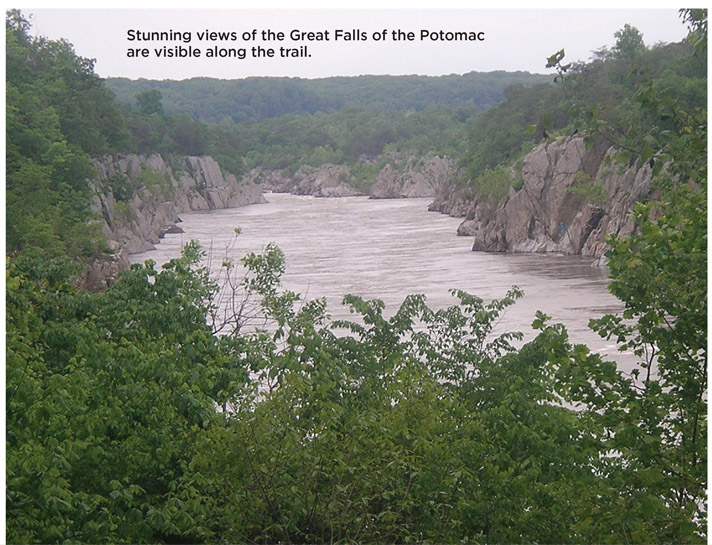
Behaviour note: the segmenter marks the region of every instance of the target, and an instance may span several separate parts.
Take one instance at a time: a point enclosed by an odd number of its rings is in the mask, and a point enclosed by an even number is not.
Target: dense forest
[[[118,101],[134,104],[136,94],[150,90],[161,92],[166,113],[184,113],[197,120],[213,123],[227,121],[255,121],[290,114],[331,113],[347,107],[351,108],[392,112],[397,111],[421,111],[434,103],[454,107],[474,107],[487,109],[504,101],[504,91],[513,84],[526,85],[546,82],[551,84],[549,76],[506,71],[432,77],[424,76],[382,76],[336,77],[316,79],[254,77],[238,80],[223,80],[208,78],[197,78],[181,81],[130,80],[125,78],[110,78],[106,80],[107,87],[115,93]]]
[[[467,151],[459,158],[468,175],[462,179],[478,190],[493,191],[488,187],[497,176],[483,176],[486,172],[513,162],[531,149],[533,141],[582,133],[590,140],[616,146],[620,151],[640,152],[647,146],[643,161],[655,154],[659,133],[675,128],[674,116],[644,107],[641,98],[645,88],[657,93],[663,92],[675,97],[682,109],[691,110],[706,107],[707,94],[706,61],[703,56],[692,54],[690,42],[657,45],[649,49],[644,45],[642,33],[627,25],[615,34],[616,44],[611,50],[603,49],[596,51],[591,62],[563,64],[564,50],[549,58],[548,66],[558,68],[557,85],[553,87],[541,85],[531,89],[518,87],[508,89],[508,100],[479,117],[471,133]]]
[[[477,114],[505,100],[507,87],[515,84],[522,88],[538,83],[546,87],[552,83],[541,83],[542,76],[520,73],[493,72],[440,77],[406,76],[370,76],[313,80],[262,78],[228,81],[200,78],[181,82],[113,79],[107,83],[117,94],[129,115],[139,150],[173,153],[177,132],[186,144],[181,151],[196,154],[211,152],[226,169],[237,175],[255,167],[295,170],[302,165],[345,164],[352,168],[357,177],[384,153],[402,151],[457,156],[463,153],[468,133]],[[206,126],[195,122],[213,122]]]
[[[334,90],[334,111],[292,112],[280,117],[205,124],[186,111],[165,112],[163,89],[140,89],[132,106],[120,103],[93,70],[93,61],[76,56],[70,43],[33,37],[27,20],[16,10],[6,14],[7,215],[6,300],[6,538],[9,543],[682,543],[707,542],[707,210],[706,9],[680,12],[690,31],[685,42],[647,49],[635,27],[620,29],[615,47],[586,64],[566,64],[563,50],[548,59],[557,72],[555,84],[510,87],[500,105],[430,104],[397,111],[386,105],[341,105]],[[210,153],[238,173],[284,151],[275,169],[332,161],[355,165],[389,150],[437,151],[457,158],[473,191],[491,192],[501,173],[537,141],[577,133],[616,144],[622,162],[649,161],[655,173],[652,197],[632,210],[638,229],[630,237],[609,240],[610,289],[626,310],[591,322],[595,331],[638,356],[638,366],[628,375],[581,345],[571,345],[565,327],[540,313],[532,317],[536,338],[522,345],[520,332],[492,334],[499,317],[523,295],[516,287],[494,302],[456,291],[452,308],[431,310],[422,296],[410,295],[390,318],[379,301],[346,294],[343,302],[355,313],[352,322],[330,322],[322,299],[307,300],[280,287],[286,256],[272,244],[234,264],[226,260],[221,278],[211,277],[203,263],[204,251],[194,243],[159,271],[151,261],[132,267],[104,292],[92,294],[76,287],[72,275],[86,263],[109,252],[92,220],[87,179],[94,175],[92,157],[126,151],[172,155]],[[224,316],[218,302],[228,296],[236,312]]]
[[[690,54],[690,43],[662,44],[647,49],[638,30],[629,26],[619,32],[613,49],[595,51],[592,62],[571,64],[557,86],[551,78],[523,73],[472,73],[461,76],[426,77],[418,76],[369,76],[315,80],[260,78],[232,81],[198,78],[181,82],[141,80],[111,79],[106,83],[125,105],[144,114],[134,124],[147,124],[145,114],[166,113],[183,133],[193,133],[186,148],[200,154],[209,151],[220,158],[225,167],[238,175],[254,167],[295,170],[302,165],[318,166],[328,163],[348,165],[357,179],[386,153],[400,151],[446,155],[457,159],[467,174],[461,179],[480,191],[501,194],[504,189],[491,186],[506,183],[505,166],[515,162],[544,138],[588,131],[623,148],[640,148],[639,140],[654,126],[654,119],[636,118],[646,115],[632,99],[638,86],[646,81],[675,95],[685,109],[706,105],[706,67],[704,59]],[[171,153],[177,128],[166,129],[154,118],[154,126],[139,131],[150,134],[139,141],[140,149]],[[197,130],[185,116],[195,121],[211,121],[210,130]],[[645,125],[638,136],[627,133],[632,126]],[[629,142],[621,144],[620,134],[627,134]],[[219,135],[210,145],[209,134]]]

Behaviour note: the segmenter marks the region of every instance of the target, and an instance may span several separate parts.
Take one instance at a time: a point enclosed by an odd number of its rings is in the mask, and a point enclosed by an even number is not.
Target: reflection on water
[[[592,266],[592,259],[549,254],[510,254],[471,252],[471,238],[454,235],[460,220],[427,211],[428,199],[370,200],[364,197],[320,199],[282,194],[268,194],[268,203],[233,209],[182,214],[184,234],[166,235],[156,250],[132,256],[133,263],[151,258],[161,264],[178,255],[184,242],[195,239],[214,254],[213,262],[219,266],[225,256],[226,248],[231,247],[228,257],[235,261],[248,252],[259,251],[270,242],[276,243],[285,254],[287,269],[283,279],[285,287],[307,298],[326,297],[330,315],[334,318],[349,318],[350,314],[340,303],[344,294],[351,293],[367,298],[377,298],[386,302],[386,314],[392,314],[408,293],[423,293],[432,308],[443,308],[456,302],[449,292],[453,288],[465,290],[486,300],[503,297],[511,286],[519,286],[526,295],[505,313],[499,328],[523,331],[528,339],[533,336],[530,325],[538,309],[566,325],[573,341],[586,343],[593,349],[620,358],[612,344],[600,338],[587,328],[589,319],[622,309],[621,303],[608,292],[606,271]],[[234,241],[234,228],[240,226],[242,234]]]

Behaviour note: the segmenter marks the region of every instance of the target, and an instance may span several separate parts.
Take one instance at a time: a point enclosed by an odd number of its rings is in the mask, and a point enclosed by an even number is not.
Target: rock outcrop
[[[260,185],[263,191],[268,191],[280,193],[289,193],[297,195],[310,195],[320,197],[345,197],[363,195],[363,193],[353,187],[349,182],[353,182],[353,178],[347,166],[341,165],[326,164],[317,168],[309,166],[302,166],[294,174],[289,175],[282,171],[272,171],[259,168],[252,170],[243,180],[250,183],[256,183]]]
[[[318,197],[344,197],[364,195],[379,199],[400,198],[417,198],[434,197],[453,170],[453,160],[429,154],[423,157],[412,153],[394,153],[375,161],[366,163],[366,168],[378,169],[375,175],[375,179],[369,190],[365,192],[357,188],[358,184],[356,178],[348,166],[342,165],[325,164],[318,167],[303,166],[291,175],[284,171],[255,168],[242,179],[246,182],[257,184],[266,192],[289,193],[299,195],[310,195]]]
[[[394,157],[381,169],[369,191],[371,198],[385,199],[394,198],[414,198],[435,197],[442,186],[450,175],[453,168],[452,160],[431,154],[421,157],[411,154]]]
[[[446,197],[440,196],[430,208],[465,218],[457,234],[474,237],[473,250],[504,252],[551,252],[599,257],[608,249],[605,239],[608,234],[628,235],[635,228],[627,215],[634,204],[648,195],[650,190],[651,170],[648,166],[635,165],[623,167],[612,160],[613,149],[587,148],[582,138],[569,138],[561,142],[547,142],[538,146],[524,158],[521,164],[521,189],[511,189],[508,195],[499,202],[493,202],[476,196],[468,199],[465,189],[452,190]]]
[[[208,156],[184,157],[178,165],[170,166],[158,153],[149,156],[129,154],[106,157],[95,161],[98,177],[90,181],[93,191],[92,208],[101,219],[103,232],[113,253],[110,259],[93,263],[86,271],[81,281],[88,289],[98,290],[113,282],[121,271],[128,267],[128,255],[152,249],[167,232],[180,232],[179,214],[188,211],[238,207],[265,201],[260,188],[253,183],[239,181],[231,174],[224,174],[215,160]]]

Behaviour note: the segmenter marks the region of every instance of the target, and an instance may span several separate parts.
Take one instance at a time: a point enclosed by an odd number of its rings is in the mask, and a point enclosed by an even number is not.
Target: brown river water
[[[523,331],[526,341],[534,336],[530,325],[539,309],[566,326],[573,341],[587,344],[591,349],[617,361],[622,368],[627,367],[633,356],[619,353],[612,342],[602,339],[588,328],[588,319],[623,310],[621,303],[608,292],[607,270],[591,266],[592,259],[552,254],[503,254],[471,251],[472,239],[454,234],[461,220],[427,211],[429,199],[371,200],[365,197],[319,198],[279,194],[266,194],[267,203],[238,208],[181,214],[183,234],[167,234],[155,250],[131,256],[134,263],[152,259],[160,265],[179,255],[183,244],[194,238],[213,255],[212,262],[217,269],[230,248],[228,257],[236,262],[247,252],[258,252],[269,243],[276,243],[286,256],[286,272],[283,278],[284,287],[301,294],[304,299],[326,298],[330,317],[337,319],[353,317],[340,303],[344,294],[353,294],[385,301],[387,316],[394,313],[406,295],[413,293],[425,294],[430,308],[443,308],[457,303],[448,290],[462,289],[487,301],[504,296],[509,288],[516,285],[524,291],[524,297],[506,311],[498,325],[498,330]],[[241,235],[234,241],[235,227],[241,227]]]

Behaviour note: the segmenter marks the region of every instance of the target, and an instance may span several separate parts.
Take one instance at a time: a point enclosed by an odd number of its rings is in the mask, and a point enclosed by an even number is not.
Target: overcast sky
[[[253,76],[293,76],[309,78],[369,74],[413,74],[434,75],[499,70],[546,73],[546,58],[562,48],[566,49],[566,61],[589,60],[593,51],[615,43],[614,33],[628,23],[638,28],[647,44],[680,41],[687,33],[676,9],[629,9],[567,10],[547,9],[457,10],[304,10],[130,9],[22,9],[26,16],[32,15],[33,33],[53,39],[64,38],[73,44],[78,55],[96,59],[95,71],[102,77],[122,76],[131,78],[182,79],[199,76],[234,78]],[[191,33],[191,43],[178,39],[164,41],[128,41],[129,31]],[[481,33],[476,41],[434,41],[429,37],[421,41],[421,30],[453,32]],[[157,58],[154,50],[165,45],[172,49],[177,46],[201,49],[201,58]],[[237,33],[237,41],[199,41],[197,33],[205,30]],[[214,47],[244,51],[246,58],[206,58],[207,49]],[[328,32],[329,41],[290,41],[290,32]],[[295,49],[305,45],[311,57],[280,58],[279,47]],[[260,40],[262,31],[267,29],[286,34],[283,42]],[[274,58],[251,58],[254,46],[275,49]],[[416,34],[414,41],[393,41],[392,31],[398,29]],[[355,35],[365,33],[366,40],[335,40],[336,29]],[[128,48],[148,48],[150,57],[127,58]],[[255,30],[258,40],[243,40],[241,35]]]

